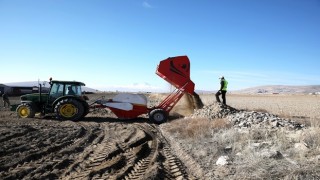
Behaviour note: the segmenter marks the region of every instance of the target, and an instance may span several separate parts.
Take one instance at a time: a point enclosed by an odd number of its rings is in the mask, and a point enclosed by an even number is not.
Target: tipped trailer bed
[[[138,94],[121,93],[117,95],[111,99],[105,100],[104,99],[95,101],[90,107],[93,108],[109,108],[118,118],[125,119],[132,119],[137,117],[143,114],[148,114],[150,120],[157,124],[163,123],[167,120],[169,113],[172,109],[178,102],[185,93],[192,95],[194,95],[194,90],[195,84],[191,81],[190,76],[190,62],[188,56],[178,56],[174,57],[170,57],[166,59],[161,61],[157,67],[156,74],[165,80],[176,88],[176,89],[169,94],[160,104],[156,106],[151,108],[147,107],[147,99],[144,95]]]

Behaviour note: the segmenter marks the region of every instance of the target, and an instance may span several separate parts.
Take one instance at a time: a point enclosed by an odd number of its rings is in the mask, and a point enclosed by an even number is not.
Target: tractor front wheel
[[[35,115],[35,110],[33,109],[31,104],[25,103],[20,104],[17,108],[16,111],[18,115],[18,117],[23,118],[33,118]]]
[[[167,121],[167,112],[162,109],[156,109],[152,110],[149,114],[149,119],[154,122],[154,123],[159,124],[163,123]]]
[[[58,119],[65,120],[71,120],[76,121],[82,118],[82,116],[84,113],[84,108],[82,104],[77,100],[70,98],[66,99],[64,99],[57,103],[55,107],[54,111]]]

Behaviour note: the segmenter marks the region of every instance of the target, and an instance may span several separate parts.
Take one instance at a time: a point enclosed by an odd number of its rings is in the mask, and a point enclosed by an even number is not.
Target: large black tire
[[[64,99],[57,103],[54,110],[55,113],[57,118],[61,120],[69,120],[76,121],[82,118],[82,116],[84,113],[84,108],[82,103],[75,99],[71,98],[66,98],[68,99]]]
[[[152,110],[149,114],[149,119],[156,124],[160,124],[166,122],[168,117],[167,112],[162,109],[156,109]]]
[[[89,112],[90,108],[87,102],[84,102],[82,103],[84,108],[84,112],[81,118],[84,118]]]
[[[27,103],[23,103],[19,105],[16,110],[18,117],[23,118],[33,118],[35,115],[35,110],[32,105],[32,104]]]

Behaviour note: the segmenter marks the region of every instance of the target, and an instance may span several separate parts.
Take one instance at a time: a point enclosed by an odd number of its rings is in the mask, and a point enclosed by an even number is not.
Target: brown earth
[[[193,174],[193,170],[187,168],[171,149],[170,145],[160,131],[158,126],[150,123],[148,119],[143,117],[132,120],[118,120],[109,110],[101,109],[91,112],[81,122],[64,121],[60,121],[52,117],[25,119],[17,118],[15,112],[8,111],[8,109],[1,109],[0,114],[0,179],[113,179],[198,179]],[[90,95],[92,100],[101,98],[101,94],[97,95]],[[11,104],[18,102],[18,98],[11,98]],[[108,94],[103,98],[110,98],[113,94]]]
[[[122,122],[117,119],[93,117],[88,117],[80,122],[65,121],[61,122],[53,119],[18,119],[12,114],[6,111],[1,111],[1,119],[0,123],[1,135],[0,142],[1,146],[0,151],[0,179],[94,179],[98,178],[105,179],[194,179],[193,173],[188,171],[183,163],[176,156],[171,150],[170,146],[159,130],[157,126],[149,123],[144,119]]]
[[[0,115],[0,179],[212,179],[224,177],[230,177],[230,173],[237,179],[237,171],[242,173],[243,169],[236,166],[221,167],[214,165],[213,161],[222,150],[216,152],[210,144],[216,141],[212,137],[205,139],[207,135],[200,131],[200,138],[192,134],[196,129],[183,129],[179,131],[168,131],[177,124],[182,127],[181,122],[185,125],[193,122],[175,117],[183,117],[192,114],[194,100],[186,96],[176,105],[171,114],[172,120],[160,126],[150,123],[146,115],[133,120],[119,120],[108,110],[100,109],[89,113],[83,120],[78,122],[66,121],[59,121],[51,117],[28,119],[18,119],[15,113],[1,108]],[[263,109],[270,112],[276,111],[277,108],[272,109],[272,103],[278,103],[278,108],[283,110],[277,113],[295,116],[305,116],[309,114],[308,119],[318,117],[318,113],[311,108],[310,112],[303,112],[304,108],[300,108],[301,112],[286,110],[281,102],[285,104],[296,102],[299,106],[302,102],[311,107],[310,102],[315,103],[313,106],[319,107],[319,101],[314,101],[314,95],[310,98],[299,97],[299,101],[295,101],[296,98],[262,97],[228,95],[228,102],[234,107],[242,109]],[[148,94],[149,106],[157,105],[164,98],[166,94]],[[199,95],[205,104],[211,104],[214,100],[214,95]],[[91,102],[102,97],[109,98],[115,94],[95,94],[89,96]],[[259,177],[239,174],[248,179],[254,179]],[[11,104],[19,102],[18,98],[11,98]],[[190,136],[192,140],[184,139],[183,134]],[[216,130],[210,130],[211,134],[223,132]],[[252,163],[251,172],[256,167]],[[223,133],[235,133],[229,130]],[[197,123],[205,122],[197,120]]]

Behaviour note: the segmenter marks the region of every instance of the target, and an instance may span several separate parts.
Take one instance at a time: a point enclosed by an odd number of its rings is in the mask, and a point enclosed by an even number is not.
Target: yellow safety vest
[[[224,81],[224,85],[222,89],[222,90],[227,91],[227,87],[228,83],[226,80],[222,80]]]

